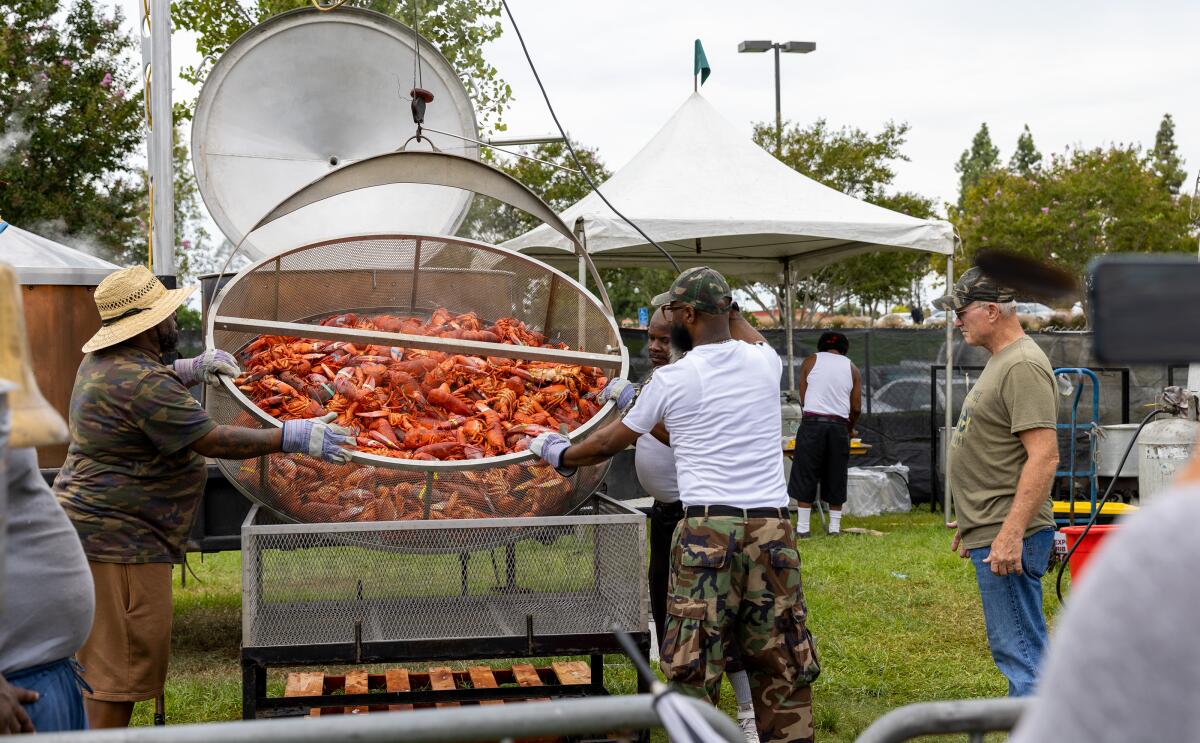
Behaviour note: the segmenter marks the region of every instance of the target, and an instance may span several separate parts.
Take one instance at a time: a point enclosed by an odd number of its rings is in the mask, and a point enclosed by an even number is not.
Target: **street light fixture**
[[[739,43],[738,48],[739,53],[763,53],[770,50],[774,50],[775,76],[776,146],[776,155],[781,157],[782,145],[782,125],[780,95],[780,52],[789,53],[809,53],[815,51],[816,47],[815,42],[790,41],[778,43],[767,40],[747,40]]]

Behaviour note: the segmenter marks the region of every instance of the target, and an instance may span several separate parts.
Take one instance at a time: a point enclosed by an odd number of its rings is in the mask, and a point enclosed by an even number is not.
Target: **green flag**
[[[700,75],[700,84],[703,85],[707,80],[711,73],[711,68],[706,57],[701,41],[696,38],[694,46],[694,75]]]

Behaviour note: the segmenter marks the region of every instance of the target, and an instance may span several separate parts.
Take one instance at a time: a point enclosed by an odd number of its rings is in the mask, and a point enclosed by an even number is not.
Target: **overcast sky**
[[[1200,62],[1193,37],[1200,24],[1200,2],[1017,1],[984,3],[938,0],[814,3],[791,1],[718,2],[711,0],[611,0],[585,3],[574,0],[509,0],[561,120],[575,140],[597,148],[612,170],[628,161],[691,92],[692,41],[701,38],[714,73],[702,90],[708,101],[749,135],[752,122],[774,118],[772,55],[736,53],[742,39],[816,41],[814,54],[781,56],[783,117],[806,124],[823,116],[835,127],[849,125],[876,131],[888,120],[909,122],[911,130],[896,185],[943,201],[957,198],[957,177],[952,166],[982,122],[987,122],[1004,158],[1009,156],[1022,126],[1027,122],[1042,153],[1121,142],[1152,143],[1161,115],[1171,112],[1191,189],[1200,157]],[[505,119],[512,134],[548,133],[554,127],[506,17],[504,37],[486,47],[485,54],[517,96]],[[176,69],[197,58],[181,33],[174,43]],[[125,0],[127,16],[136,19],[136,4]],[[186,86],[177,86],[176,97],[194,95]]]
[[[700,37],[714,72],[701,92],[724,115],[750,133],[750,122],[773,120],[773,62],[770,54],[738,54],[737,43],[744,39],[815,41],[818,49],[810,55],[781,55],[783,117],[806,124],[823,116],[834,126],[850,125],[876,132],[887,120],[906,121],[912,126],[905,151],[912,161],[901,165],[896,186],[947,201],[958,196],[954,162],[985,120],[1005,159],[1027,122],[1042,153],[1125,141],[1151,145],[1161,116],[1170,111],[1176,122],[1176,138],[1192,179],[1200,162],[1200,62],[1194,36],[1200,25],[1200,2],[966,2],[947,0],[812,3],[793,0],[745,2],[626,0],[590,3],[538,0],[509,0],[554,105],[573,138],[598,148],[611,168],[627,162],[691,92],[692,40]],[[487,57],[512,85],[517,99],[506,119],[513,133],[551,131],[553,126],[513,33],[486,47]]]

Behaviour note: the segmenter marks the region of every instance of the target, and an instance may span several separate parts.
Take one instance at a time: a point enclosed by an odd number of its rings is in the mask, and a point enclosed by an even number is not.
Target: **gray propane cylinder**
[[[1137,440],[1139,498],[1143,505],[1169,486],[1176,473],[1191,457],[1200,427],[1200,422],[1181,417],[1159,418],[1146,425]]]

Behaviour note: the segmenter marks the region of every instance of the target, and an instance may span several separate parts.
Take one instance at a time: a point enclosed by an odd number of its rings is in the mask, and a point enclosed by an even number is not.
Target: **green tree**
[[[1023,177],[1030,178],[1036,173],[1041,166],[1042,160],[1042,155],[1035,146],[1029,127],[1027,123],[1018,139],[1017,144],[1009,164],[1009,170],[1014,173]]]
[[[144,198],[138,168],[130,159],[142,142],[142,109],[132,37],[122,32],[120,12],[103,13],[91,0],[78,0],[65,9],[57,0],[9,0],[0,7],[0,125],[0,207],[6,220],[118,262],[145,260],[145,223],[138,217]]]
[[[414,26],[413,9],[415,3],[419,32],[434,44],[459,74],[486,129],[490,127],[503,131],[502,114],[512,98],[511,88],[482,54],[484,46],[501,35],[501,0],[354,0],[348,4],[387,14],[410,26]],[[195,84],[202,84],[215,60],[246,30],[269,17],[288,10],[309,6],[309,0],[179,0],[172,3],[172,18],[177,29],[197,33],[196,48],[204,59],[198,65],[182,68],[181,77]],[[191,117],[190,106],[180,106],[177,111],[178,116]]]
[[[1174,124],[1172,116],[1168,113],[1163,116],[1155,138],[1155,144],[1151,154],[1151,158],[1155,172],[1171,194],[1178,194],[1186,176],[1182,167],[1183,161],[1178,154],[1178,149],[1174,139]]]
[[[484,148],[484,158],[528,187],[546,202],[555,212],[561,212],[588,194],[591,190],[585,179],[575,171],[576,165],[563,143],[547,143],[520,150],[536,160],[516,157]],[[605,268],[601,273],[618,319],[636,318],[638,307],[648,306],[652,297],[669,286],[675,275],[671,269]],[[488,197],[476,196],[459,234],[489,243],[499,243],[517,236],[542,224],[538,219]],[[611,175],[596,150],[575,144],[575,150],[593,180],[601,184]]]
[[[1048,259],[1082,275],[1089,260],[1097,255],[1119,252],[1194,252],[1197,221],[1189,217],[1190,197],[1174,197],[1163,186],[1152,156],[1147,158],[1137,146],[1115,146],[1105,149],[1075,150],[1052,156],[1049,165],[1032,179],[999,170],[984,176],[963,194],[962,205],[950,209],[950,219],[956,224],[965,249],[956,256],[960,272],[968,266],[977,250],[990,247]]]
[[[909,128],[907,123],[888,122],[880,132],[874,134],[857,128],[830,129],[823,119],[805,127],[789,124],[784,131],[780,160],[799,172],[832,188],[883,207],[921,218],[934,217],[935,208],[932,200],[910,192],[888,193],[896,175],[895,164],[909,159],[902,151]],[[928,255],[909,252],[888,252],[860,256],[829,265],[797,280],[794,289],[800,303],[802,323],[817,308],[856,303],[875,309],[897,300],[912,301],[920,279],[929,269]],[[783,287],[750,286],[730,279],[765,310],[784,306]],[[754,126],[754,140],[765,149],[773,151],[774,125],[759,123]],[[774,300],[766,300],[768,290]]]
[[[955,167],[956,172],[960,174],[960,202],[963,194],[983,177],[999,168],[999,150],[992,142],[987,124],[983,123],[974,137],[970,148],[964,151]]]

